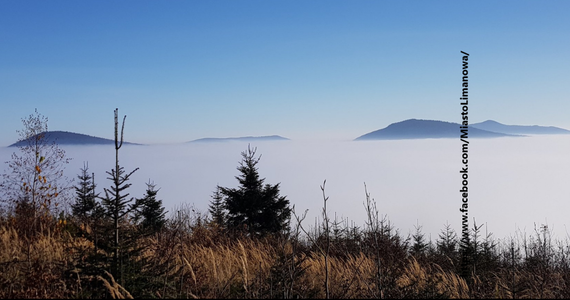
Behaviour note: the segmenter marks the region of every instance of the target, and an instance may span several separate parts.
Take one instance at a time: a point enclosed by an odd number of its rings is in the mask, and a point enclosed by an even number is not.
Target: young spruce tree
[[[236,177],[241,187],[237,188],[218,187],[221,194],[224,198],[224,207],[227,212],[227,227],[230,229],[246,230],[251,236],[263,236],[268,234],[279,233],[288,229],[288,223],[291,212],[288,201],[285,196],[279,196],[279,183],[274,185],[264,184],[265,179],[260,178],[257,167],[257,165],[261,157],[255,158],[256,148],[251,149],[249,145],[247,151],[242,152],[242,161],[237,169],[241,174]]]
[[[110,177],[107,178],[113,182],[110,189],[104,188],[105,197],[101,198],[107,216],[111,221],[113,239],[110,247],[113,254],[111,268],[113,276],[119,280],[120,284],[124,284],[123,273],[123,261],[126,257],[128,235],[127,228],[128,222],[127,217],[133,211],[132,206],[127,204],[133,202],[134,198],[129,198],[129,194],[124,192],[132,185],[127,182],[130,177],[138,168],[135,169],[129,173],[126,173],[123,167],[119,165],[119,150],[123,143],[123,138],[124,124],[126,117],[124,115],[122,126],[120,140],[118,134],[118,108],[114,110],[115,135],[115,147],[116,155],[115,168],[106,172]]]
[[[95,194],[95,190],[96,186],[94,182],[94,175],[88,172],[89,169],[88,164],[84,164],[83,168],[81,168],[81,174],[77,176],[79,180],[78,184],[75,187],[76,196],[75,201],[71,206],[73,216],[77,218],[80,222],[85,223],[91,218],[98,205],[97,198],[99,194]]]
[[[104,226],[102,225],[105,215],[105,211],[99,200],[99,193],[95,193],[96,186],[94,177],[94,173],[89,174],[88,164],[84,164],[84,168],[80,168],[81,172],[78,176],[79,181],[75,188],[76,193],[75,202],[71,204],[72,214],[77,222],[83,236],[91,240],[95,244],[94,252],[96,255],[100,241],[99,238],[105,234],[100,231]]]
[[[215,192],[213,193],[212,198],[209,205],[209,212],[211,216],[211,221],[218,226],[223,228],[226,224],[227,213],[224,207],[224,200],[223,196],[220,192],[220,187],[217,187]]]
[[[162,200],[158,200],[156,197],[158,192],[156,189],[156,185],[150,182],[146,183],[147,187],[145,197],[137,199],[134,206],[135,210],[135,218],[134,216],[135,223],[139,224],[140,228],[144,234],[152,234],[160,231],[166,223],[164,207],[162,205]]]

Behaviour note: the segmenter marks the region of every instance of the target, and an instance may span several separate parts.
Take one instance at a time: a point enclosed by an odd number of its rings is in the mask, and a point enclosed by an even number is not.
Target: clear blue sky
[[[21,120],[36,109],[49,118],[49,129],[70,131],[108,138],[113,137],[113,109],[118,108],[121,115],[127,115],[125,140],[144,143],[177,143],[205,137],[257,136],[278,134],[293,139],[352,139],[395,122],[411,118],[434,119],[458,122],[460,118],[461,50],[470,53],[470,122],[492,119],[508,124],[538,124],[570,128],[570,102],[568,98],[570,33],[569,1],[84,1],[3,1],[0,6],[0,146],[9,145],[19,138],[16,131],[22,128]]]

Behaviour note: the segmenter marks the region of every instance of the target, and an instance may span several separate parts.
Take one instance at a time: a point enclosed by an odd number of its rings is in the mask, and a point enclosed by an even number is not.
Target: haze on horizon
[[[470,52],[470,122],[492,119],[506,124],[555,126],[570,129],[570,121],[565,113],[570,107],[565,88],[569,78],[567,52],[569,40],[564,38],[570,30],[570,21],[566,16],[570,4],[566,1],[479,1],[475,3],[444,1],[433,2],[341,1],[290,1],[286,2],[248,1],[204,2],[171,0],[168,5],[154,1],[130,1],[113,2],[79,1],[0,1],[0,147],[18,140],[16,130],[21,129],[21,121],[36,109],[50,120],[49,128],[112,139],[114,109],[127,116],[126,139],[132,142],[150,144],[177,143],[207,137],[226,137],[278,135],[295,140],[348,140],[399,121],[412,118],[459,122],[461,51]]]

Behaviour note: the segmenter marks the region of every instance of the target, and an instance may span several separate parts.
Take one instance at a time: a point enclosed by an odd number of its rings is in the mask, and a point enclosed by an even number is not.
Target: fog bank
[[[305,141],[271,141],[252,143],[262,157],[258,165],[260,175],[269,184],[281,183],[281,195],[286,195],[298,214],[308,209],[305,227],[313,226],[322,209],[323,199],[320,187],[326,178],[325,192],[329,199],[327,204],[330,216],[352,221],[363,226],[366,216],[364,183],[377,204],[379,213],[388,217],[393,225],[404,235],[414,232],[414,225],[419,224],[428,238],[434,240],[447,222],[460,234],[461,216],[459,210],[461,203],[461,142],[457,139],[428,139],[426,140],[309,142]],[[568,221],[566,213],[570,207],[565,191],[570,171],[570,136],[533,136],[521,138],[469,139],[469,214],[471,228],[475,217],[477,224],[485,224],[488,231],[498,238],[513,236],[518,232],[534,233],[534,225],[548,224],[558,238],[566,238]],[[141,197],[146,189],[145,182],[152,181],[160,188],[158,195],[170,213],[183,203],[193,204],[198,211],[206,212],[215,186],[237,187],[237,167],[248,144],[244,142],[225,142],[221,143],[193,143],[173,145],[138,146],[123,146],[120,151],[120,163],[128,173],[138,166],[130,181],[133,185],[128,191],[133,197]],[[115,152],[112,146],[62,146],[72,161],[66,168],[66,177],[76,178],[84,162],[88,162],[90,171],[95,173],[97,191],[103,195],[103,187],[109,187],[111,182],[105,172],[114,167]],[[6,162],[17,148],[0,148],[0,161]],[[2,164],[0,172],[7,172],[7,164]]]

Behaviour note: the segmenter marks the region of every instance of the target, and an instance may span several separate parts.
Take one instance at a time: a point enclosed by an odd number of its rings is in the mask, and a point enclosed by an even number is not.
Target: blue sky
[[[409,118],[433,119],[460,122],[461,68],[461,50],[469,53],[470,122],[492,119],[508,124],[557,126],[570,129],[570,102],[566,91],[569,80],[570,19],[566,16],[570,6],[568,1],[305,1],[0,1],[0,146],[6,146],[18,140],[17,130],[22,129],[21,119],[33,113],[35,108],[49,119],[49,129],[70,131],[108,138],[113,138],[113,109],[118,108],[121,115],[127,115],[125,140],[143,143],[177,143],[205,137],[221,137],[279,135],[298,140],[317,139],[351,140],[363,134]]]

